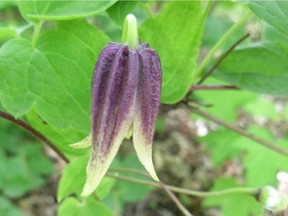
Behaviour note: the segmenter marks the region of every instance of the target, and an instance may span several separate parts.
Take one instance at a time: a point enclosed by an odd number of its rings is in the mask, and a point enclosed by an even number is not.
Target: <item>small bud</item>
[[[259,201],[264,204],[265,209],[266,209],[273,212],[277,212],[285,210],[288,206],[288,197],[284,194],[280,192],[271,186],[266,186],[262,188],[259,197]]]
[[[288,173],[284,172],[278,172],[277,175],[277,177],[276,177],[278,181],[278,190],[283,193],[287,195],[285,196],[288,196]]]

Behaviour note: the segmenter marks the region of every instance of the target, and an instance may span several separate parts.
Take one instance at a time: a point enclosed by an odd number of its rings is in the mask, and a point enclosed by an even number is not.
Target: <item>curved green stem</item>
[[[34,25],[34,30],[32,40],[32,45],[35,46],[39,36],[43,22],[44,21],[41,21],[37,23]]]
[[[245,187],[232,188],[223,190],[206,192],[192,190],[181,188],[176,187],[172,186],[168,186],[168,188],[172,191],[189,195],[200,197],[204,197],[219,196],[227,195],[232,194],[243,194],[255,196],[258,194],[259,190],[258,188],[243,188]]]
[[[203,15],[201,23],[202,23],[202,26],[204,26],[204,22],[206,19],[214,3],[214,0],[210,0],[207,4]]]
[[[233,194],[244,194],[254,196],[258,195],[260,189],[258,188],[246,188],[242,187],[236,188],[232,188],[223,190],[207,192],[199,191],[188,189],[173,186],[165,184],[165,187],[170,190],[174,192],[193,196],[200,197],[204,197],[219,196]],[[108,177],[120,180],[127,181],[140,184],[147,185],[159,188],[161,188],[161,186],[158,182],[154,182],[135,178],[117,175],[110,174],[106,174],[106,177]]]
[[[122,43],[127,44],[131,49],[136,50],[139,48],[138,37],[137,21],[135,16],[132,14],[128,14],[125,19],[122,36]]]
[[[232,34],[236,31],[249,19],[252,14],[253,13],[249,12],[244,16],[227,31],[222,37],[214,46],[211,50],[206,56],[203,60],[198,68],[198,69],[195,74],[195,78],[196,78],[201,75],[201,74],[203,70],[209,62],[210,60],[213,56],[225,42],[229,39]]]

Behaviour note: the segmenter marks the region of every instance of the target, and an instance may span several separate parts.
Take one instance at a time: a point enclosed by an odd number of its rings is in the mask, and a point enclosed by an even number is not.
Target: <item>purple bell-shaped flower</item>
[[[82,192],[82,196],[87,196],[95,190],[103,178],[114,158],[124,138],[132,132],[134,146],[139,159],[154,180],[158,180],[152,161],[152,143],[157,113],[160,104],[160,100],[162,73],[160,60],[155,50],[151,49],[148,44],[139,44],[138,40],[136,19],[133,15],[129,14],[125,20],[123,36],[124,38],[123,43],[109,43],[102,51],[98,59],[93,76],[92,85],[91,120],[92,126],[91,136],[80,142],[72,145],[77,148],[86,147],[92,144],[92,150],[89,163],[87,167],[87,178],[86,183]]]

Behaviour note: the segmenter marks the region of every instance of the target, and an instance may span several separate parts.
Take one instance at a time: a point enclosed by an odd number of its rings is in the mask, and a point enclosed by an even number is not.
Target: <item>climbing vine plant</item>
[[[239,117],[241,113],[263,121],[282,122],[287,126],[288,116],[287,98],[288,94],[288,3],[280,1],[240,1],[236,2],[192,1],[87,1],[8,1],[0,2],[0,34],[0,116],[24,128],[46,145],[53,149],[68,165],[62,170],[56,199],[59,204],[58,216],[94,215],[109,216],[122,211],[124,203],[140,200],[155,188],[163,190],[183,215],[193,215],[194,210],[180,195],[201,197],[201,209],[217,207],[223,216],[258,215],[266,211],[278,212],[287,209],[288,195],[282,186],[287,185],[288,155],[287,128],[280,134],[262,125],[242,125]],[[120,43],[125,17],[129,14],[134,14],[137,19],[138,29],[134,26],[142,43],[148,42],[150,46],[160,58],[162,71],[161,103],[156,130],[157,135],[162,121],[169,110],[183,108],[190,111],[189,119],[204,123],[208,132],[204,136],[196,138],[210,157],[217,176],[211,186],[202,191],[173,186],[161,181],[161,174],[158,175],[160,181],[151,180],[134,154],[115,159],[96,190],[89,191],[90,196],[82,198],[81,193],[86,180],[86,166],[89,160],[90,149],[70,147],[91,134],[91,85],[95,64],[104,47],[110,42]],[[35,183],[11,195],[7,186],[7,170],[2,172],[9,158],[4,153],[6,147],[1,147],[0,168],[0,196],[7,215],[21,215],[21,212],[15,210],[9,200],[43,185]],[[241,177],[222,175],[221,170],[227,161],[239,161],[239,167],[244,170]],[[54,171],[50,161],[39,159],[45,172],[36,171],[33,175],[36,180]],[[34,151],[37,159],[41,151],[27,145],[26,151],[33,162],[33,157],[28,151]],[[120,208],[116,209],[112,202],[116,190],[120,201]],[[158,180],[150,169],[139,158],[146,168]],[[270,197],[271,193],[277,198],[277,202]],[[133,51],[138,46],[134,39]],[[145,91],[146,87],[141,86],[139,91]],[[277,171],[282,171],[278,175],[278,184],[276,178]],[[95,92],[101,92],[101,88],[96,88]],[[30,168],[36,170],[35,163]],[[3,137],[9,136],[3,132]],[[155,165],[157,173],[157,159]]]

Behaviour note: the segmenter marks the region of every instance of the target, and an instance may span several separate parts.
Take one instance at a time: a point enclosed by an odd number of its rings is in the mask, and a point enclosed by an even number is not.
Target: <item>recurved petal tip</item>
[[[99,160],[92,155],[91,155],[89,163],[88,163],[86,171],[87,175],[86,182],[83,188],[81,195],[82,197],[86,197],[93,193],[100,183],[105,174],[106,170],[107,170],[107,166],[103,165]]]
[[[142,49],[138,51],[139,61],[141,66],[139,72],[139,85],[137,91],[137,95],[135,109],[135,114],[133,124],[133,138],[134,146],[140,161],[144,166],[154,180],[159,181],[154,168],[152,160],[152,147],[153,137],[156,119],[160,103],[161,81],[161,66],[159,58],[156,52],[152,49],[143,47]]]
[[[81,149],[86,148],[90,146],[91,146],[92,140],[91,134],[89,135],[85,138],[79,142],[71,144],[69,146],[76,149]]]
[[[159,181],[159,179],[155,171],[152,159],[152,145],[147,145],[144,140],[143,137],[140,133],[139,135],[139,130],[137,131],[134,130],[133,135],[133,139],[134,147],[140,162],[141,162],[150,175],[155,181]]]

